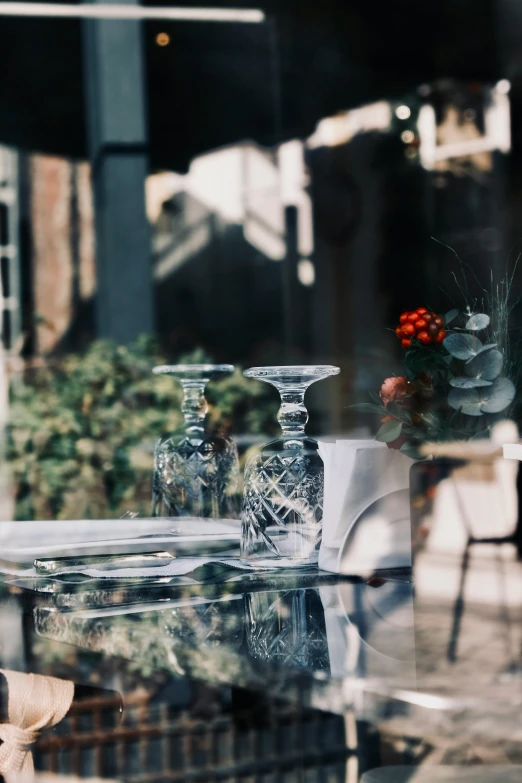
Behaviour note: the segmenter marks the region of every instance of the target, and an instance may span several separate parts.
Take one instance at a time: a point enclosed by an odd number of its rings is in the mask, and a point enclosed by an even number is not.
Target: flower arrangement
[[[443,317],[423,306],[401,314],[395,333],[405,351],[404,358],[404,375],[385,379],[379,391],[370,393],[372,402],[352,406],[361,411],[375,413],[382,418],[376,439],[415,458],[419,456],[420,446],[427,442],[487,438],[498,415],[509,416],[516,392],[514,383],[505,373],[509,368],[506,356],[508,349],[504,326],[501,331],[491,328],[491,317],[483,312],[474,312],[468,307],[464,313],[454,308]]]

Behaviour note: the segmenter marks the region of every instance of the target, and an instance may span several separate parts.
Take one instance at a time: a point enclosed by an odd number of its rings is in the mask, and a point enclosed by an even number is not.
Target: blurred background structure
[[[341,365],[340,382],[313,392],[317,429],[339,431],[356,424],[346,406],[397,366],[399,349],[390,332],[401,309],[422,304],[449,310],[457,253],[481,282],[502,274],[518,253],[522,184],[522,76],[520,56],[522,13],[513,1],[427,2],[422,10],[409,0],[377,9],[339,1],[275,3],[269,0],[256,23],[245,23],[239,14],[258,5],[241,2],[237,18],[226,22],[3,17],[0,44],[8,77],[0,84],[2,325],[5,349],[28,358],[81,350],[101,336],[127,345],[140,335],[155,333],[169,356],[201,347],[216,359],[248,364],[322,361]]]

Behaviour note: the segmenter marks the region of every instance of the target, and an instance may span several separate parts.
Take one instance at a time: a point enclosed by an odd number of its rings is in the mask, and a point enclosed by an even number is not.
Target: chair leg
[[[344,714],[345,736],[345,741],[346,747],[350,752],[346,762],[346,768],[345,779],[346,783],[357,783],[358,779],[358,757],[357,752],[358,748],[357,727],[356,721],[354,713],[347,710]]]
[[[447,660],[452,663],[456,662],[457,656],[457,648],[462,618],[464,611],[464,596],[467,573],[469,566],[470,541],[468,538],[462,559],[459,592],[454,605],[453,614],[453,620],[451,632],[447,650]]]

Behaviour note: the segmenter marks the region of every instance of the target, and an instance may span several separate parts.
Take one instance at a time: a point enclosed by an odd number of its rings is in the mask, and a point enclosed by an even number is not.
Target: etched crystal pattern
[[[227,503],[232,501],[232,494],[236,487],[238,471],[238,458],[235,444],[227,438],[220,436],[203,439],[191,439],[183,435],[180,439],[175,436],[168,436],[161,439],[156,446],[153,488],[153,499],[155,511],[163,516],[193,516],[217,518],[221,516],[227,516]]]
[[[323,508],[324,476],[323,463],[316,450],[300,448],[292,448],[270,453],[267,449],[249,460],[245,469],[245,489],[243,509],[243,554],[247,556],[268,549],[273,556],[313,561],[318,551],[321,539],[321,524]]]
[[[249,652],[253,657],[272,664],[300,668],[310,668],[316,671],[329,671],[330,667],[326,630],[324,623],[324,614],[319,615],[312,605],[315,591],[305,590],[283,592],[251,594],[246,597],[247,644]],[[316,594],[316,600],[320,600]]]

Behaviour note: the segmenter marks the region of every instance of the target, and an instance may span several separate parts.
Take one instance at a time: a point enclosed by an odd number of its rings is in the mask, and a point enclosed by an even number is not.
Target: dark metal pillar
[[[290,205],[285,207],[285,230],[286,252],[282,270],[283,280],[283,304],[284,310],[283,317],[285,360],[289,363],[303,361],[307,344],[307,334],[309,315],[308,308],[309,300],[307,296],[307,292],[299,281],[298,274],[299,253],[298,248],[298,211],[296,206]]]
[[[147,138],[141,28],[140,21],[124,20],[88,20],[84,23],[84,61],[87,128],[92,171],[95,214],[97,283],[96,304],[97,330],[99,336],[113,339],[121,343],[129,343],[141,334],[153,332],[153,322],[151,248],[145,204],[145,180],[148,170]]]

